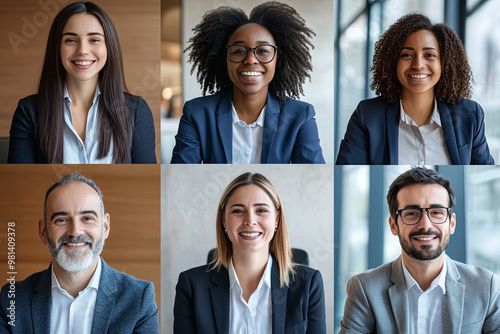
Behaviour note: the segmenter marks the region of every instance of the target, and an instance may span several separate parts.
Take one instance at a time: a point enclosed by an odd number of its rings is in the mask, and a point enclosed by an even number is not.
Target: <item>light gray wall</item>
[[[314,0],[310,1],[300,0],[282,0],[296,9],[299,14],[305,19],[307,25],[317,34],[312,41],[315,48],[312,50],[313,72],[311,76],[311,82],[307,82],[304,86],[304,95],[300,99],[313,105],[315,109],[318,127],[323,154],[327,163],[334,163],[333,150],[334,146],[333,121],[333,52],[334,48],[333,43],[334,39],[333,32],[333,0]],[[206,11],[225,5],[241,8],[248,14],[257,5],[266,1],[260,0],[214,0],[210,1],[194,0],[182,0],[182,50],[186,48],[187,42],[192,35],[192,29],[200,22],[203,15]],[[201,89],[196,80],[196,72],[190,75],[191,64],[186,63],[188,54],[183,54],[183,70],[182,74],[183,84],[183,97],[185,101],[201,96]]]
[[[236,177],[245,172],[259,172],[268,178],[280,194],[284,208],[292,247],[306,250],[309,254],[311,267],[320,270],[324,281],[327,322],[327,333],[333,333],[333,165],[183,165],[162,165],[162,231],[162,261],[161,276],[162,312],[161,316],[162,333],[172,333],[174,296],[179,273],[188,269],[205,264],[208,251],[216,246],[215,223],[218,203],[225,187]]]

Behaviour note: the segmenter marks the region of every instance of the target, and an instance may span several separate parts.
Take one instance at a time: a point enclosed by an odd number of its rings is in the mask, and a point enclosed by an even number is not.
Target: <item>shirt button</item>
[[[80,150],[83,150],[83,146],[80,146]]]

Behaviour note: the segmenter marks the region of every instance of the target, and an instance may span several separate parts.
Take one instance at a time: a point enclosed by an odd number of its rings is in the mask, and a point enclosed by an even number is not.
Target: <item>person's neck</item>
[[[79,106],[88,107],[87,110],[89,109],[93,102],[94,95],[97,88],[97,80],[77,81],[68,76],[66,84],[67,88],[73,106]]]
[[[263,275],[269,258],[269,252],[247,253],[243,254],[236,252],[233,255],[233,266],[239,281],[241,287],[243,291],[243,297],[247,302],[252,293],[255,291]]]
[[[443,252],[438,258],[431,260],[424,261],[415,259],[410,257],[403,251],[403,263],[406,267],[408,271],[418,284],[422,291],[426,291],[430,287],[432,282],[440,273],[443,267],[445,259],[445,253]]]
[[[77,297],[79,293],[87,287],[97,267],[98,262],[101,258],[99,256],[92,264],[90,267],[85,270],[76,272],[70,272],[66,271],[62,268],[54,261],[52,262],[54,271],[60,286],[63,289],[75,298]]]
[[[267,101],[267,91],[258,94],[248,95],[244,94],[236,88],[234,88],[233,93],[232,102],[240,120],[243,120],[245,123],[250,124],[254,123],[258,118]]]
[[[431,116],[433,112],[434,108],[434,91],[430,91],[422,94],[412,94],[403,92],[401,99],[403,107],[405,112],[419,127],[426,123]]]

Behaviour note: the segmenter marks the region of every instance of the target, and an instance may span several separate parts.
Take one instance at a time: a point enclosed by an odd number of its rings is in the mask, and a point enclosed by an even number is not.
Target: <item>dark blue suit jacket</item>
[[[400,102],[389,103],[381,97],[360,101],[348,124],[344,139],[342,140],[336,164],[350,164],[377,165],[398,164],[398,147],[400,112]],[[438,100],[438,106],[445,139],[451,161],[456,165],[483,164],[494,164],[494,160],[490,154],[484,131],[484,112],[479,104],[467,99],[462,99],[457,104],[451,105]]]
[[[158,311],[155,301],[154,287],[152,283],[134,278],[126,274],[117,271],[110,267],[101,259],[102,263],[100,280],[95,307],[91,333],[95,334],[110,333],[139,333],[150,334],[159,333],[159,324]],[[39,334],[45,334],[50,333],[51,302],[51,266],[46,270],[32,275],[23,281],[15,282],[15,297],[11,298],[8,296],[10,284],[6,284],[2,289],[1,295],[0,328],[0,333]],[[12,320],[7,317],[10,313],[8,309],[11,300],[15,300],[15,326],[11,326],[7,323]]]
[[[229,333],[229,274],[223,266],[218,272],[214,270],[208,271],[208,264],[187,271],[180,274],[176,290],[174,310],[174,334],[225,334]],[[325,304],[323,282],[320,272],[309,267],[297,266],[295,279],[291,280],[289,287],[280,288],[279,281],[279,271],[277,263],[273,261],[271,274],[272,314],[272,325],[274,334],[296,334],[300,333],[319,334],[326,334]]]
[[[19,101],[18,106],[14,114],[11,126],[10,133],[8,163],[47,163],[47,157],[41,152],[39,140],[37,135],[38,117],[37,95],[31,95]],[[128,163],[156,163],[155,146],[155,134],[153,117],[148,105],[142,98],[129,94],[125,94],[127,104],[132,115],[133,133]]]
[[[176,144],[173,150],[172,163],[232,163],[232,89],[213,95],[194,99],[185,103],[176,138]],[[288,98],[281,104],[275,96],[268,94],[263,136],[261,162],[266,163],[325,163],[322,153],[316,122],[314,118],[315,114],[313,106],[306,103]]]

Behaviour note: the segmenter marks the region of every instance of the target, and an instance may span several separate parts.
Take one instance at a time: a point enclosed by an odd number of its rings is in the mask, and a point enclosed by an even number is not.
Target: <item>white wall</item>
[[[311,74],[311,82],[307,81],[304,87],[304,95],[300,99],[313,105],[315,109],[320,139],[324,157],[327,163],[334,163],[333,150],[334,145],[333,122],[333,70],[334,66],[333,55],[334,46],[333,25],[333,0],[314,0],[310,1],[298,0],[282,0],[296,9],[299,14],[305,19],[306,23],[316,34],[312,41],[315,48],[312,52],[313,70]],[[187,48],[187,42],[192,36],[192,29],[200,22],[203,15],[206,11],[225,5],[241,8],[248,14],[257,5],[266,1],[260,0],[214,0],[210,1],[194,0],[182,0],[182,49]],[[183,70],[182,74],[183,86],[183,97],[185,101],[201,96],[201,89],[196,80],[196,72],[190,75],[191,64],[186,63],[188,55],[183,53]]]
[[[280,194],[285,212],[292,247],[306,250],[309,254],[311,267],[321,271],[324,282],[328,333],[333,333],[333,165],[327,165],[162,165],[162,252],[161,256],[162,262],[161,274],[162,312],[161,317],[162,333],[172,333],[173,325],[173,307],[176,283],[180,272],[205,264],[208,251],[216,246],[215,223],[218,203],[224,189],[234,178],[245,172],[259,172],[268,178]]]

